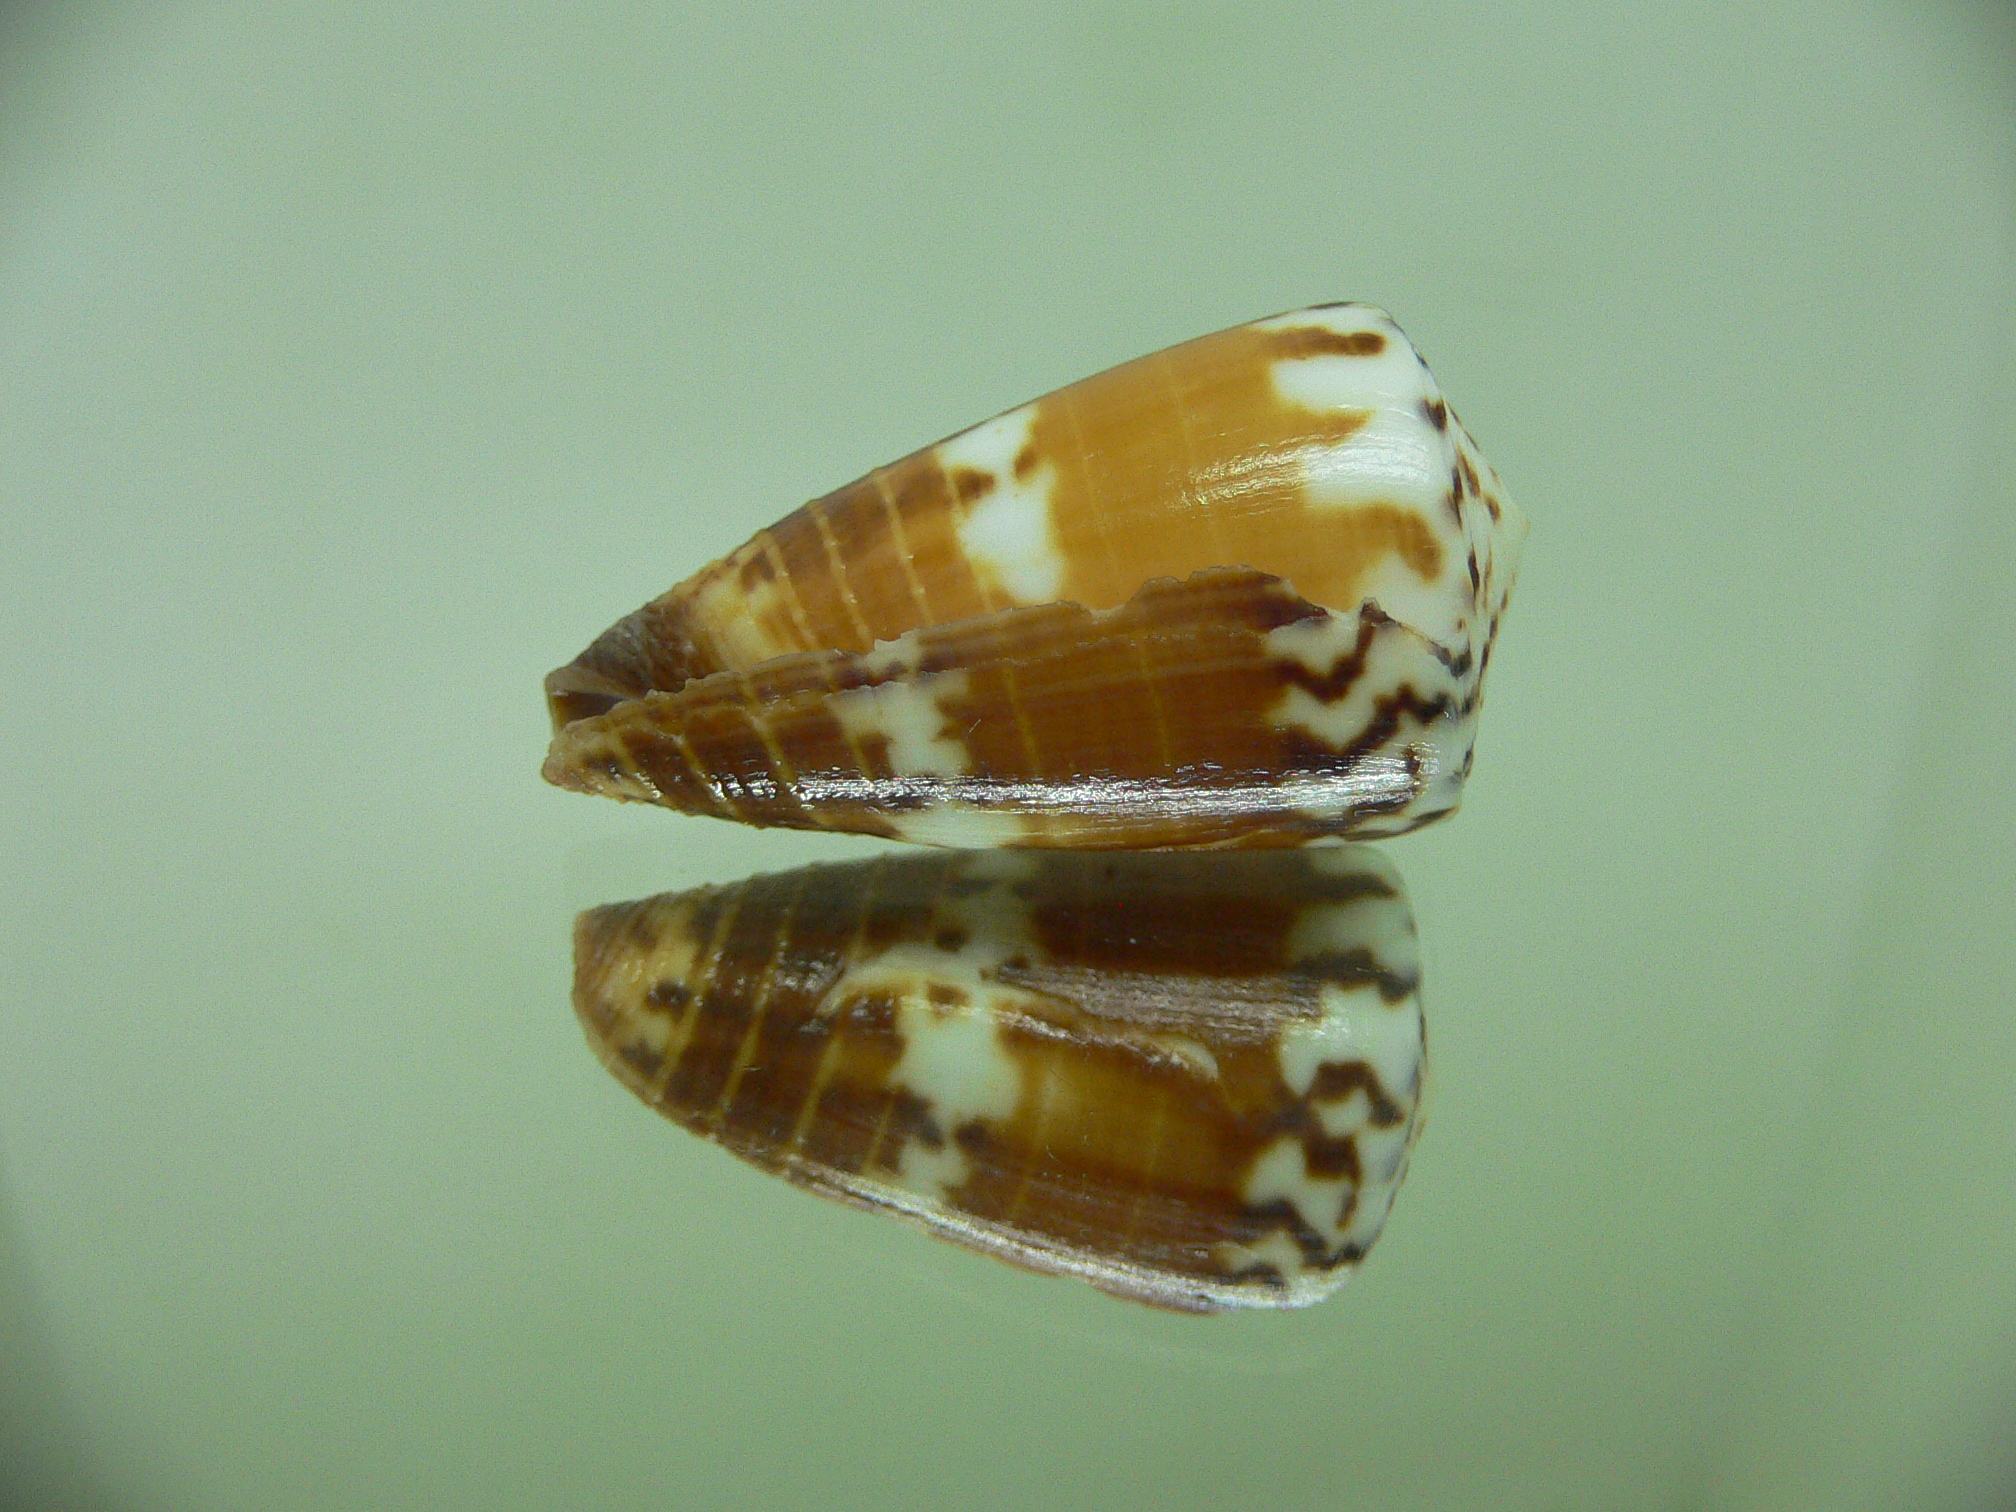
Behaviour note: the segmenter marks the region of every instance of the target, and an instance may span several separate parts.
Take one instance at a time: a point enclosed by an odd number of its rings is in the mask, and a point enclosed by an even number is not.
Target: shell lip
[[[745,669],[709,668],[698,655],[652,656],[654,603],[616,624],[574,662],[549,674],[545,684],[556,730],[541,771],[545,780],[564,790],[634,802],[649,802],[761,824],[735,801],[695,808],[666,794],[634,760],[632,721],[662,718],[675,723],[685,699],[712,697],[743,701],[766,672],[840,656],[854,663],[842,681],[827,683],[827,692],[870,688],[935,670],[901,640],[880,643],[867,656],[841,650],[788,652]],[[1164,626],[1265,632],[1318,622],[1357,626],[1356,650],[1339,664],[1362,668],[1370,636],[1395,637],[1451,681],[1467,682],[1476,668],[1468,645],[1450,645],[1389,612],[1369,595],[1353,609],[1337,609],[1308,599],[1286,578],[1251,567],[1210,567],[1187,575],[1150,578],[1126,604],[1099,611],[1066,601],[1001,611],[1016,618],[1070,611],[1077,638],[1140,633],[1139,616],[1174,604],[1178,617]],[[1083,784],[1047,805],[1003,801],[1031,784],[970,774],[963,778],[916,779],[917,801],[907,807],[945,807],[1053,820],[1085,803]],[[1454,809],[1453,799],[1421,815],[1404,812],[1421,796],[1417,772],[1410,767],[1405,785],[1388,792],[1355,785],[1349,833],[1383,837],[1404,832]],[[1262,826],[1239,822],[1247,801],[1242,788],[1225,792],[1224,833],[1149,846],[1154,849],[1305,845],[1311,840],[1306,825]],[[1103,793],[1140,792],[1121,807],[1136,816],[1180,799],[1192,809],[1210,793],[1114,779],[1099,782]],[[1475,691],[1453,704],[1429,706],[1437,721],[1474,715]],[[1013,848],[1050,848],[1058,842],[1041,833],[992,841]],[[987,652],[1020,673],[1035,665],[994,648]],[[955,634],[994,615],[934,627]],[[941,845],[957,843],[905,832],[900,837]],[[800,773],[798,797],[813,792]],[[1071,844],[1109,848],[1080,838]]]
[[[574,722],[608,712],[617,706],[655,691],[676,690],[711,670],[676,612],[679,588],[617,621],[571,662],[549,673],[543,681],[548,710],[556,735]]]
[[[546,675],[544,689],[554,733],[559,733],[572,723],[606,713],[635,695],[612,678],[576,664],[571,664]]]

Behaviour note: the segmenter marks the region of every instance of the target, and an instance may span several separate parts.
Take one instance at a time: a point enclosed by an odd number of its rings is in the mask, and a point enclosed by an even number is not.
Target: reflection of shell
[[[546,683],[557,732],[545,774],[559,785],[757,823],[856,830],[940,843],[1112,847],[1297,844],[1321,836],[1400,833],[1454,808],[1469,764],[1481,682],[1526,527],[1405,336],[1379,311],[1334,304],[1240,327],[1126,364],[1007,413],[808,504],[616,626]]]
[[[758,1166],[828,1195],[903,1216],[946,1238],[1038,1270],[1076,1275],[1111,1293],[1182,1310],[1309,1304],[1336,1287],[1377,1236],[1404,1171],[1416,1126],[1425,1054],[1413,926],[1399,878],[1375,851],[1353,848],[1237,856],[952,853],[826,866],[588,911],[577,921],[575,1003],[594,1049],[620,1081],[673,1120]]]

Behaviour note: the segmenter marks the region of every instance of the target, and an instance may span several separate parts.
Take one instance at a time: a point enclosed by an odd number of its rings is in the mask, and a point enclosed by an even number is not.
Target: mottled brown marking
[[[1408,1113],[1387,1090],[1372,1067],[1364,1061],[1339,1062],[1319,1065],[1310,1093],[1312,1099],[1327,1102],[1341,1101],[1360,1089],[1366,1094],[1368,1103],[1368,1122],[1375,1127],[1393,1127],[1402,1122]]]
[[[1273,331],[1270,346],[1276,356],[1292,360],[1328,355],[1338,355],[1358,357],[1380,355],[1387,346],[1385,335],[1375,331],[1338,332],[1322,326],[1309,326]]]
[[[1310,1228],[1297,1207],[1283,1197],[1246,1210],[1242,1215],[1241,1237],[1248,1243],[1268,1232],[1279,1231],[1286,1234],[1302,1252],[1302,1263],[1305,1268],[1323,1269],[1328,1258],[1324,1239]],[[1344,1205],[1348,1211],[1351,1201],[1348,1197]]]
[[[1355,1141],[1350,1138],[1332,1138],[1318,1134],[1303,1140],[1305,1168],[1311,1176],[1323,1180],[1349,1180],[1355,1184],[1362,1179]],[[1328,1244],[1319,1238],[1319,1249],[1327,1250]]]
[[[1446,403],[1437,396],[1422,400],[1422,409],[1430,424],[1438,431],[1446,431],[1448,423],[1448,413]]]
[[[1325,953],[1300,959],[1293,966],[1297,973],[1348,987],[1370,986],[1389,1004],[1399,1002],[1419,990],[1418,974],[1394,972],[1370,949]]]
[[[630,1079],[641,1081],[655,1080],[663,1064],[663,1054],[640,1042],[628,1042],[615,1047],[614,1053],[631,1075]]]
[[[870,1155],[871,1162],[877,1169],[892,1173],[896,1171],[904,1144],[914,1141],[931,1150],[942,1149],[945,1143],[945,1134],[932,1115],[929,1104],[909,1089],[898,1088],[891,1093],[890,1114],[880,1132],[879,1143]]]
[[[1329,902],[1346,902],[1367,899],[1391,899],[1399,897],[1400,893],[1389,880],[1372,871],[1353,871],[1340,874],[1313,871],[1309,886],[1313,895]]]
[[[1440,695],[1426,699],[1410,685],[1403,684],[1393,695],[1375,698],[1371,715],[1355,738],[1339,749],[1299,731],[1289,731],[1284,743],[1291,749],[1290,769],[1301,771],[1352,771],[1366,755],[1390,749],[1404,725],[1424,730],[1443,718],[1464,714],[1468,710]],[[1398,753],[1414,782],[1413,789],[1363,803],[1353,820],[1382,812],[1396,812],[1410,804],[1419,793],[1420,757],[1411,747],[1403,747]],[[1415,815],[1411,826],[1429,822],[1426,816]],[[1318,833],[1350,833],[1325,827]]]
[[[996,483],[994,475],[984,470],[963,466],[949,468],[948,477],[954,493],[963,505],[970,505],[993,490]]]

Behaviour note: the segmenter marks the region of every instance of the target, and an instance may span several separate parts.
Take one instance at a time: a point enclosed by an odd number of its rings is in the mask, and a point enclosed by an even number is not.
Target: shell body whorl
[[[559,785],[759,824],[854,830],[934,843],[1107,848],[1294,845],[1321,838],[1401,833],[1454,808],[1468,770],[1483,676],[1526,526],[1399,328],[1369,306],[1321,306],[1211,335],[1085,379],[916,453],[801,508],[615,626],[546,683],[556,734],[545,775]]]

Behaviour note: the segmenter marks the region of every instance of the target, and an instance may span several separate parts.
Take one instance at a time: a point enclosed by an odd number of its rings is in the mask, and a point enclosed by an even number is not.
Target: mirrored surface
[[[924,851],[772,874],[584,911],[575,921],[573,1003],[595,1055],[621,1084],[678,1126],[785,1180],[1031,1271],[1079,1279],[1114,1297],[1179,1312],[1310,1306],[1335,1292],[1363,1260],[1384,1226],[1418,1132],[1426,1065],[1417,934],[1399,872],[1372,846],[1244,852]]]
[[[2016,48],[2000,8],[1901,1],[1622,13],[1480,5],[683,10],[525,5],[337,8],[219,3],[8,7],[0,27],[0,552],[8,670],[0,889],[0,1492],[23,1504],[117,1508],[819,1506],[1128,1507],[1979,1507],[2016,1488],[2016,1046],[2011,564],[2016,564]],[[979,419],[1123,359],[1270,312],[1343,297],[1392,310],[1533,522],[1460,814],[1390,845],[1420,924],[1435,1084],[1395,1218],[1350,1285],[1316,1309],[1196,1319],[1129,1307],[803,1195],[645,1115],[584,1049],[569,1000],[577,909],[890,849],[595,802],[543,786],[542,677],[609,623],[799,503]]]

